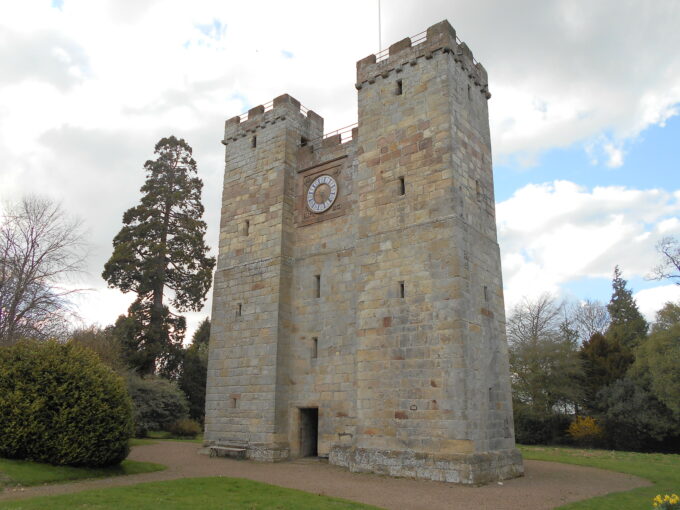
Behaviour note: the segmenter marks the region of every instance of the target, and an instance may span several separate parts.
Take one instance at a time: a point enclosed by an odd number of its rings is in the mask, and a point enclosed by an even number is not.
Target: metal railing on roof
[[[410,37],[411,42],[411,46],[413,47],[426,41],[427,39],[427,31],[424,31]],[[389,57],[389,47],[379,51],[375,55],[376,59],[376,63],[385,60]],[[462,44],[462,42],[456,34],[455,39],[458,45]],[[477,60],[473,57],[473,64],[478,64]]]
[[[352,133],[353,129],[358,127],[358,122],[339,129],[326,133],[320,137],[310,140],[300,145],[312,146],[314,150],[318,149],[324,140],[333,136],[340,135],[340,143],[345,143],[353,139]]]
[[[264,112],[267,112],[273,109],[274,105],[273,100],[262,105],[264,108]],[[305,116],[307,116],[309,109],[303,105],[301,103],[299,108],[301,113]],[[239,115],[240,122],[244,122],[248,119],[249,111]]]
[[[332,136],[339,135],[341,136],[342,143],[343,143],[352,139],[352,130],[357,127],[358,127],[358,123],[354,123],[344,127],[324,134],[322,138],[323,140]]]
[[[423,31],[409,38],[411,41],[411,46],[415,46],[423,42],[427,39],[427,31]],[[376,58],[376,62],[379,62],[388,58],[389,56],[389,47],[379,51],[375,54]]]

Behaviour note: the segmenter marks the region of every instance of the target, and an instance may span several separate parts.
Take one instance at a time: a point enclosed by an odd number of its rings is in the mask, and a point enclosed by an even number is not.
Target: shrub
[[[514,412],[515,436],[517,442],[526,445],[544,444],[542,445],[555,444],[565,444],[569,443],[569,438],[566,433],[570,420],[569,416],[562,414],[558,414],[544,415],[536,412],[527,406],[519,405],[515,405]]]
[[[135,433],[138,437],[144,437],[148,431],[166,430],[172,424],[178,420],[187,417],[188,411],[188,405],[186,397],[176,384],[168,380],[157,377],[142,378],[131,374],[128,378],[128,387],[133,403],[134,411]]]
[[[575,420],[569,425],[568,433],[576,443],[582,446],[592,447],[596,446],[601,439],[603,434],[603,430],[593,417],[585,416],[587,417],[576,416]]]
[[[131,403],[123,380],[101,362],[91,350],[72,343],[22,341],[10,347],[0,348],[0,457],[23,459],[60,465],[89,466],[104,466],[120,463],[129,453],[128,440],[132,433],[132,418]]]
[[[184,418],[179,420],[178,420],[169,426],[167,430],[174,436],[195,438],[200,432],[201,434],[202,429],[199,423],[191,419]]]
[[[635,381],[629,378],[617,381],[599,391],[597,395],[597,415],[605,430],[604,445],[607,449],[642,451],[663,451],[668,450],[672,442],[677,439],[678,433],[677,421],[669,409],[649,392]]]

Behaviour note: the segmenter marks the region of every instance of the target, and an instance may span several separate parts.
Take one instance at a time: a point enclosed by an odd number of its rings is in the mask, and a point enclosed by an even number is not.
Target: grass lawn
[[[650,454],[601,450],[594,450],[558,447],[532,446],[519,446],[525,459],[551,461],[599,468],[631,474],[650,480],[654,485],[650,487],[634,489],[630,491],[595,498],[559,507],[560,509],[599,510],[652,509],[652,498],[658,494],[680,493],[680,455],[668,454]]]
[[[203,440],[203,434],[199,434],[194,438],[190,438],[173,436],[170,432],[164,431],[148,431],[147,435],[149,439],[153,439],[170,440],[202,444]]]
[[[28,486],[52,483],[56,483],[89,478],[96,478],[143,473],[163,470],[167,467],[159,464],[126,460],[119,465],[102,468],[93,468],[62,466],[57,466],[21,460],[13,460],[0,458],[0,492],[4,487],[15,486]]]
[[[146,438],[131,438],[129,441],[130,446],[136,446],[153,444],[157,444],[159,440],[166,440],[195,443],[198,444],[203,444],[203,435],[201,434],[197,435],[196,438],[189,438],[173,436],[170,432],[164,431],[149,431]]]
[[[146,438],[131,438],[128,442],[129,446],[131,447],[145,445],[157,444],[158,442],[157,440]]]
[[[0,503],[0,509],[44,510],[77,509],[97,510],[131,508],[138,510],[154,509],[173,510],[185,509],[218,510],[234,509],[243,510],[324,510],[376,509],[376,507],[242,479],[214,477],[210,478],[192,478],[161,482],[143,483],[132,486],[89,491],[59,496],[35,498],[10,502]]]

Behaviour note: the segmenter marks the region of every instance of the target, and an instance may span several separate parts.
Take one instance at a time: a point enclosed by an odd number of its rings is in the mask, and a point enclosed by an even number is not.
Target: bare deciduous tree
[[[656,248],[661,257],[661,262],[653,268],[651,273],[648,278],[656,280],[671,279],[676,285],[680,285],[680,240],[673,237],[664,237],[658,243]]]
[[[48,199],[30,196],[15,204],[6,205],[0,213],[0,345],[8,345],[23,337],[42,338],[54,336],[66,328],[67,316],[74,313],[69,297],[80,290],[67,287],[68,279],[82,270],[86,256],[82,225],[79,220],[69,218],[60,206]]]
[[[559,304],[548,294],[543,294],[534,300],[524,299],[512,309],[507,322],[507,330],[508,340],[512,344],[536,342],[540,339],[553,336],[559,332],[563,317],[563,306]]]
[[[533,410],[537,415],[548,416],[557,411],[566,412],[573,410],[580,398],[580,391],[577,382],[582,373],[581,364],[578,357],[577,344],[570,320],[565,314],[565,306],[556,302],[551,296],[545,294],[534,300],[525,299],[512,309],[507,322],[511,375],[514,401]]]
[[[596,300],[587,299],[580,303],[572,304],[568,313],[571,319],[572,327],[577,331],[580,341],[584,342],[591,338],[595,333],[605,334],[610,322],[610,317],[606,305]]]

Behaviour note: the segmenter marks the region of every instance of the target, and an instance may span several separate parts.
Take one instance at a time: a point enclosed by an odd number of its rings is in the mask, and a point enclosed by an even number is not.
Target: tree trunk
[[[163,344],[168,340],[164,338],[163,317],[163,293],[165,285],[166,275],[166,265],[167,241],[169,230],[171,212],[173,204],[169,196],[165,206],[163,214],[163,223],[158,258],[156,265],[156,276],[153,287],[153,296],[152,307],[150,317],[150,329],[154,344],[158,347],[158,352],[164,351]],[[173,181],[172,183],[172,173],[169,180],[170,196],[172,193]],[[152,372],[158,369],[155,362],[151,368]],[[173,165],[172,172],[176,168],[177,161]]]

